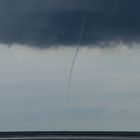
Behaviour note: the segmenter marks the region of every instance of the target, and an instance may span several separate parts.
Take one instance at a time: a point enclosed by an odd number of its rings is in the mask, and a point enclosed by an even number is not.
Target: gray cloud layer
[[[135,42],[139,42],[140,30],[140,0],[0,0],[0,42],[2,43],[11,44],[15,43],[22,44],[27,44],[35,46],[45,47],[49,47],[53,45],[76,45],[79,36],[81,21],[83,14],[86,14],[86,23],[83,37],[82,41],[82,45],[95,44],[103,42],[114,41]]]

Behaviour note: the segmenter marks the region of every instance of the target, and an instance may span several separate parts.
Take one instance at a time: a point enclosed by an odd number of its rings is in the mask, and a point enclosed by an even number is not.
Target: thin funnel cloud
[[[77,46],[73,59],[71,67],[69,73],[68,81],[67,90],[67,104],[66,102],[67,106],[66,104],[66,109],[69,109],[70,95],[70,89],[72,77],[73,70],[76,59],[78,54],[79,48],[79,47],[81,44],[82,39],[85,27],[86,21],[86,14],[83,14],[82,20],[81,23],[81,28],[79,36],[78,44],[78,48]]]

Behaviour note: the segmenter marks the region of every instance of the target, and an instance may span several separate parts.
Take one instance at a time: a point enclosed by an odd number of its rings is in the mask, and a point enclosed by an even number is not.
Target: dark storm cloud
[[[83,14],[86,14],[86,22],[83,36],[81,45],[99,44],[103,42],[118,41],[122,41],[126,43],[133,42],[139,42],[140,30],[140,0],[0,0],[0,42],[2,43],[11,44],[15,43],[22,44],[28,44],[33,46],[48,47],[53,45],[57,46],[62,45],[76,45],[78,41],[80,30],[81,22]]]

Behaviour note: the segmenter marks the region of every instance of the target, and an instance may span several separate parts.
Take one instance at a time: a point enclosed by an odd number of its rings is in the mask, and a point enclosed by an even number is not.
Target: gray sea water
[[[75,52],[75,48],[68,47],[64,48],[63,47],[44,50],[35,49],[27,46],[14,45],[10,48],[1,44],[0,47],[0,131],[47,130],[90,130],[97,131],[106,130],[119,131],[123,130],[140,131],[140,54],[139,45],[129,49],[127,45],[118,45],[118,47],[101,49],[97,47],[92,49],[86,47],[79,50],[73,71],[70,94],[69,110],[66,110],[67,86],[68,80],[68,76],[72,61]]]

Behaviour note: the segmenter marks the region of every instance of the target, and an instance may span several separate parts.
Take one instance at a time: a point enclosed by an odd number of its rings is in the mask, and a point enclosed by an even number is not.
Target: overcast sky
[[[39,48],[50,47],[54,44],[57,48],[60,45],[72,45],[70,46],[76,45],[78,40],[81,27],[80,28],[83,15],[86,15],[86,19],[84,31],[84,35],[82,40],[81,45],[94,44],[98,44],[102,47],[103,43],[106,43],[112,41],[122,41],[126,43],[139,42],[140,28],[140,15],[139,17],[140,10],[139,6],[140,2],[139,0],[105,0],[107,1],[101,0],[19,0],[0,0],[0,17],[1,21],[0,28],[0,42],[8,44],[18,43],[19,44],[28,44],[32,46],[38,46]]]
[[[140,72],[140,38],[140,1],[138,0],[19,0],[0,0],[0,115],[0,131],[42,130],[120,130],[140,131],[140,94]],[[77,46],[80,47],[73,71],[70,92],[69,110],[66,108],[67,94],[67,87],[69,72]],[[81,42],[78,46],[78,42],[81,30],[82,19],[85,15],[85,22]]]

